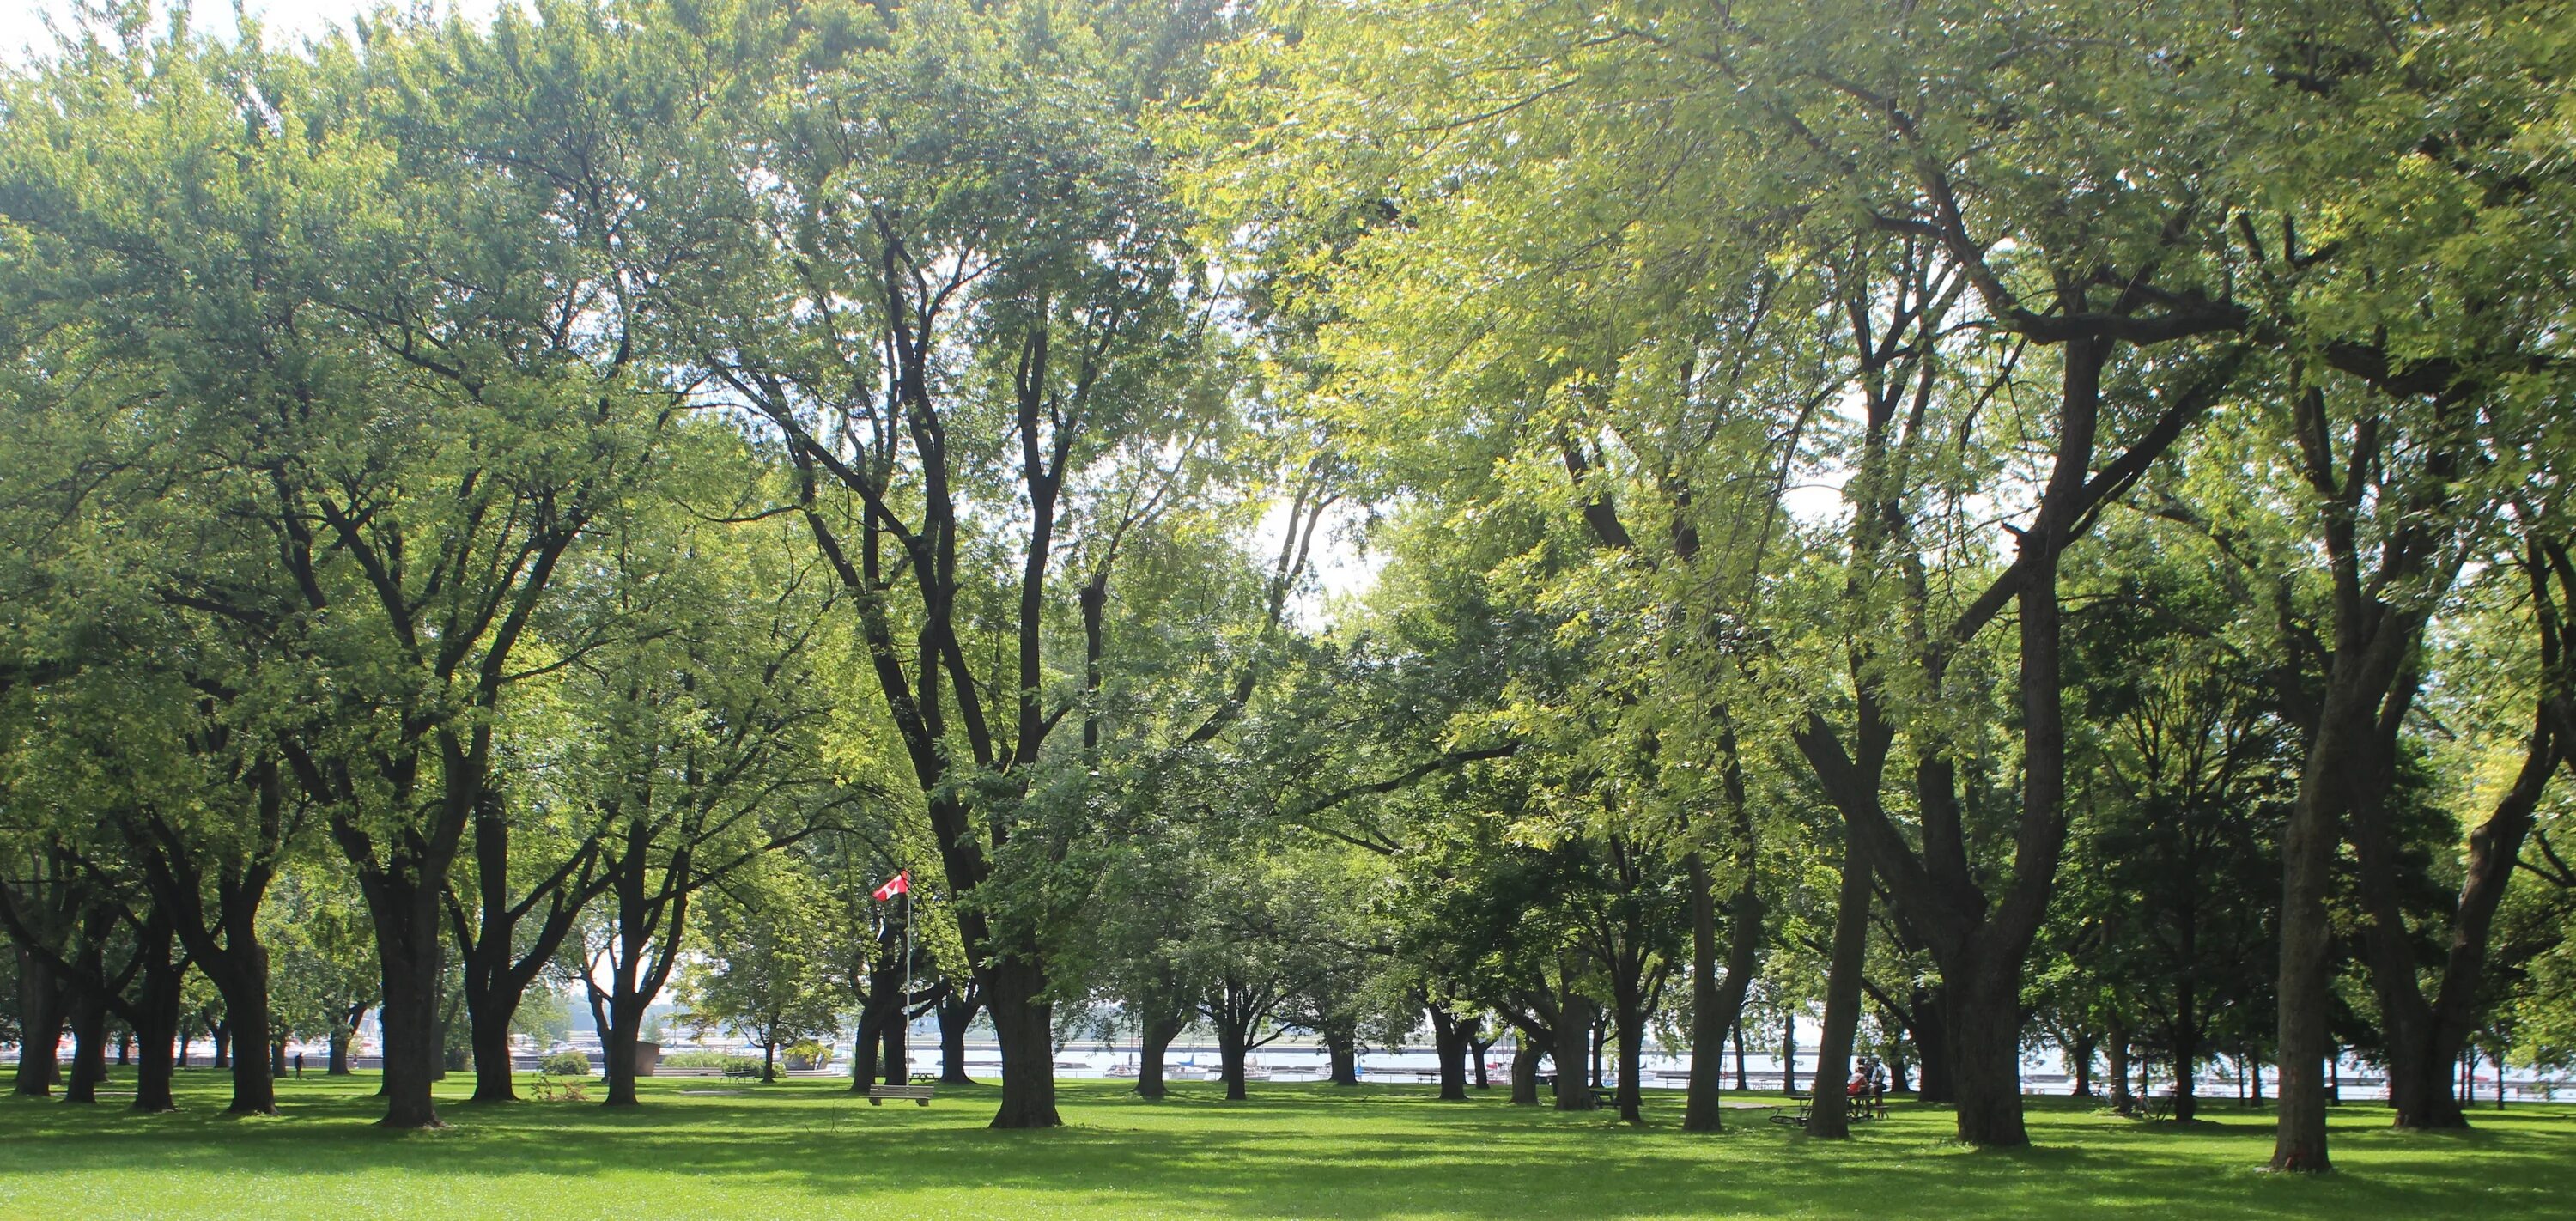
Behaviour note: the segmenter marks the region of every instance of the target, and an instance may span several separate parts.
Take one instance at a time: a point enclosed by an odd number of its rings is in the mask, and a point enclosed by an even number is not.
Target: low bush
[[[727,1070],[746,1070],[757,1072],[763,1066],[760,1058],[713,1051],[684,1051],[662,1055],[659,1062],[663,1066],[673,1068],[711,1068]]]
[[[589,1075],[592,1069],[586,1055],[579,1051],[565,1050],[546,1055],[540,1062],[540,1071],[548,1075],[579,1077]]]

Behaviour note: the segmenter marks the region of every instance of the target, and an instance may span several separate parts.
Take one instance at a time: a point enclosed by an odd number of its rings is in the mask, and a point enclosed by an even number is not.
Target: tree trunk
[[[1939,987],[1917,986],[1911,994],[1917,1061],[1918,1099],[1927,1103],[1954,1103],[1957,1098],[1949,1033],[1948,998],[1953,990],[1945,984]]]
[[[1537,1045],[1524,1037],[1516,1037],[1510,1069],[1510,1103],[1516,1105],[1535,1105],[1539,1102],[1537,1081],[1539,1064],[1544,1053]]]
[[[1783,1016],[1783,1040],[1781,1057],[1782,1087],[1784,1094],[1797,1092],[1797,1069],[1795,1064],[1797,1048],[1794,1013]]]
[[[225,1069],[233,1066],[230,1055],[230,1027],[228,1021],[209,1022],[209,1036],[212,1058],[212,1068]]]
[[[1045,977],[1032,948],[984,967],[982,986],[998,1038],[1003,1067],[1002,1099],[991,1127],[1007,1129],[1056,1127],[1063,1123],[1056,1106],[1053,1057],[1052,1005],[1044,999]]]
[[[1475,1034],[1483,1030],[1481,1018],[1467,1022],[1469,1062],[1474,1089],[1481,1090],[1490,1089],[1490,1071],[1489,1060],[1491,1049],[1500,1042],[1501,1035],[1498,1029],[1490,1037],[1478,1038]]]
[[[1438,1098],[1443,1101],[1467,1101],[1466,1080],[1467,1039],[1461,1022],[1436,1002],[1426,1008],[1432,1028],[1438,1065],[1439,1087]]]
[[[21,1032],[14,1092],[20,1096],[49,1097],[59,1074],[58,1058],[64,1023],[63,989],[52,973],[32,955],[21,951],[18,955]]]
[[[1324,1037],[1328,1051],[1331,1084],[1338,1086],[1357,1086],[1359,1082],[1357,1059],[1358,1052],[1356,1028],[1348,1023],[1335,1023],[1325,1028]]]
[[[442,940],[437,925],[434,897],[413,886],[390,883],[381,888],[387,893],[376,909],[382,993],[379,1014],[383,1047],[383,1092],[388,1110],[379,1125],[395,1129],[431,1129],[445,1126],[434,1109],[433,1084],[442,1074]],[[250,1045],[236,1038],[236,1051]]]
[[[608,1027],[601,1031],[605,1094],[603,1105],[619,1107],[638,1106],[639,1046],[643,1006],[639,1004],[622,1005],[612,995]]]
[[[98,1088],[106,1076],[106,1005],[87,987],[75,987],[69,1006],[70,1029],[74,1044],[72,1064],[64,1092],[64,1102],[87,1104],[96,1103]]]
[[[1588,1086],[1584,1075],[1593,1024],[1593,1004],[1587,999],[1569,989],[1559,1002],[1559,1019],[1555,1027],[1556,1043],[1553,1053],[1556,1068],[1554,1088],[1555,1109],[1562,1111],[1590,1111],[1598,1108],[1598,1099]]]
[[[890,1012],[883,1002],[884,985],[872,985],[870,995],[863,1004],[852,1050],[852,1093],[864,1095],[876,1083],[882,1063],[883,1034]]]
[[[1246,1063],[1248,1055],[1249,1023],[1230,1013],[1217,1015],[1214,1022],[1219,1039],[1221,1072],[1225,1100],[1230,1101],[1244,1101],[1248,1096],[1246,1086]]]
[[[981,1006],[978,1002],[962,995],[966,988],[953,983],[938,1005],[936,1012],[940,1036],[942,1084],[962,1085],[973,1084],[966,1067],[966,1038],[974,1016]]]
[[[1730,903],[1730,919],[1723,979],[1718,978],[1718,935],[1713,882],[1704,859],[1695,851],[1686,858],[1691,890],[1693,1019],[1690,1033],[1692,1072],[1688,1081],[1682,1129],[1701,1132],[1723,1130],[1724,1044],[1731,1030],[1738,1033],[1740,1075],[1740,1014],[1757,965],[1762,937],[1763,907],[1749,867],[1752,847],[1748,816],[1738,819],[1739,865],[1745,877]],[[1740,784],[1730,753],[1726,784],[1739,809],[1746,809],[1735,791]]]
[[[177,1111],[174,1094],[175,1056],[180,1001],[178,971],[174,966],[160,996],[147,995],[137,1015],[143,1020],[135,1038],[139,1045],[136,1078],[136,1096],[131,1108],[137,1112],[155,1113]]]
[[[1943,989],[1951,1011],[1944,1016],[1957,1094],[1957,1135],[1961,1142],[1981,1146],[2019,1146],[2028,1144],[2020,1088],[2019,963],[2017,959],[1976,970],[1967,980],[1947,983]]]
[[[1145,1099],[1161,1099],[1168,1095],[1165,1064],[1169,1046],[1186,1027],[1187,1014],[1175,1014],[1156,1019],[1148,1018],[1140,1031],[1140,1050],[1137,1082],[1134,1092]]]
[[[1731,1032],[1737,1093],[1749,1093],[1750,1089],[1740,1015]]]
[[[132,1030],[119,1030],[116,1039],[115,1065],[119,1067],[127,1067],[132,1064],[133,1034]]]
[[[518,1102],[510,1043],[510,1025],[524,997],[524,988],[510,988],[506,981],[490,982],[468,993],[469,1039],[474,1063],[475,1087],[470,1100],[477,1103]]]
[[[272,1041],[267,952],[253,941],[230,953],[210,976],[223,1000],[226,1017],[216,1041],[216,1068],[231,1068],[231,1098],[226,1111],[230,1114],[276,1114],[275,1077],[257,1056],[234,1055],[226,1062],[228,1045],[263,1047]],[[239,946],[243,939],[226,938]]]
[[[1616,1006],[1615,1026],[1617,1079],[1614,1091],[1614,1102],[1621,1120],[1633,1124],[1642,1123],[1640,1083],[1645,1017],[1645,997],[1641,986],[1633,984],[1618,989],[1623,993]]]
[[[2088,1028],[2077,1031],[2068,1054],[2074,1068],[2071,1096],[2088,1098],[2095,1097],[2093,1070],[2098,1038],[2094,1031]]]
[[[1851,1078],[1851,1060],[1862,998],[1862,974],[1865,967],[1872,878],[1869,863],[1861,854],[1857,837],[1847,837],[1829,960],[1825,1005],[1814,1083],[1814,1099],[1806,1132],[1811,1137],[1841,1139],[1849,1136],[1849,1096],[1844,1084]]]
[[[2321,766],[2344,767],[2343,753],[2325,738],[2343,732],[2330,714],[2321,718],[2318,734],[2285,831],[2282,851],[2283,895],[2279,916],[2281,935],[2277,988],[2278,1068],[2281,1086],[2271,1167],[2277,1171],[2322,1172],[2330,1169],[2321,1067],[2328,1047],[2328,1006],[2335,956],[2327,909],[2339,815],[2323,777],[2313,773]]]
[[[2400,907],[2397,855],[2387,829],[2386,794],[2394,787],[2393,763],[2381,762],[2370,780],[2369,793],[2354,802],[2352,822],[2363,906],[2368,916],[2364,939],[2374,990],[2380,1002],[2391,1103],[2396,1127],[2425,1130],[2466,1128],[2465,1104],[2474,1090],[2451,1094],[2444,1065],[2467,1047],[2486,988],[2492,924],[2523,844],[2534,825],[2536,810],[2563,755],[2547,698],[2536,713],[2520,772],[2486,817],[2469,835],[2467,859],[2450,923],[2444,963],[2432,998],[2426,998],[2413,938]],[[2554,678],[2562,669],[2554,625],[2544,629],[2545,672]],[[2549,586],[2536,583],[2535,601],[2548,603]]]
[[[763,1064],[761,1076],[762,1083],[767,1084],[774,1083],[776,1079],[775,1059],[777,1045],[775,1041],[763,1042]]]
[[[882,1030],[882,1068],[884,1079],[890,1084],[908,1084],[910,1077],[910,1063],[908,1038],[911,1016],[908,999],[899,999],[891,1014],[892,1019]],[[1050,1062],[1052,1058],[1052,1046],[1050,1042]]]
[[[350,1049],[354,1036],[354,1030],[335,1029],[328,1041],[326,1076],[345,1076],[353,1074],[350,1063]]]
[[[2106,1023],[2105,1035],[2106,1065],[2109,1105],[2115,1113],[2125,1116],[2132,1113],[2135,1106],[2129,1083],[2130,1043],[2129,1032],[2124,1024],[2115,1021]]]

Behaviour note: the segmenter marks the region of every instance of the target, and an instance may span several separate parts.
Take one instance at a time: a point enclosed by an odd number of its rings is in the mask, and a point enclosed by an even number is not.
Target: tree
[[[1060,659],[1049,628],[1108,591],[1118,476],[1129,456],[1185,442],[1211,406],[1189,389],[1208,336],[1154,149],[1132,108],[1102,88],[1105,9],[1043,20],[1035,8],[910,4],[861,50],[817,49],[820,66],[747,142],[762,158],[741,174],[765,249],[742,252],[743,286],[710,319],[698,360],[785,439],[797,478],[794,506],[850,596],[876,686],[923,794],[969,961],[1002,1045],[1004,1077],[997,1127],[1055,1126],[1047,964],[1048,879],[1079,837],[1081,809],[1052,738],[1085,679]],[[1083,595],[1066,587],[1068,553],[1078,546],[1094,560]],[[971,644],[987,622],[1005,643],[998,658]]]
[[[838,1029],[836,998],[822,950],[824,931],[814,917],[822,898],[817,880],[785,866],[780,858],[766,858],[762,867],[738,872],[703,923],[706,960],[689,964],[680,977],[680,996],[689,1022],[702,1028],[729,1026],[763,1049],[763,1081],[775,1081],[777,1048],[807,1039],[831,1037]]]

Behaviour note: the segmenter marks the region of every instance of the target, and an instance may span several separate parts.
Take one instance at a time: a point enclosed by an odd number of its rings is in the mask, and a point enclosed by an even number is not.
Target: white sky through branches
[[[273,41],[290,44],[347,26],[351,17],[380,8],[409,9],[422,6],[438,13],[455,9],[480,18],[497,9],[500,0],[436,0],[432,4],[410,0],[387,4],[382,0],[243,0],[243,6],[264,25]],[[0,56],[12,64],[21,64],[53,43],[45,22],[49,19],[63,30],[73,28],[79,0],[0,0]],[[227,39],[236,28],[234,0],[195,0],[191,27]],[[168,2],[155,7],[167,12]]]

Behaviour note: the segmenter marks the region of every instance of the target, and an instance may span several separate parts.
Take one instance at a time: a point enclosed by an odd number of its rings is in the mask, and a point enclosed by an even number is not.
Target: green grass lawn
[[[646,1081],[644,1107],[619,1113],[568,1103],[480,1107],[442,1100],[448,1131],[397,1135],[373,1130],[372,1078],[282,1081],[279,1118],[226,1119],[222,1078],[204,1070],[182,1074],[182,1113],[155,1117],[13,1097],[0,1104],[0,1218],[64,1218],[632,1218],[1203,1218],[1703,1217],[2056,1218],[2113,1214],[2205,1218],[2576,1217],[2576,1106],[2537,1106],[2477,1115],[2472,1133],[2420,1137],[2386,1131],[2384,1109],[2354,1104],[2337,1112],[2334,1176],[2307,1180],[2258,1172],[2271,1144],[2268,1117],[2221,1104],[2202,1125],[2142,1125],[2049,1099],[2034,1102],[2034,1150],[1979,1152],[1947,1145],[1948,1114],[1908,1103],[1849,1143],[1809,1141],[1748,1111],[1723,1135],[1678,1132],[1679,1095],[1652,1095],[1646,1128],[1504,1104],[1499,1094],[1445,1105],[1420,1088],[1256,1084],[1254,1101],[1226,1105],[1210,1085],[1186,1084],[1161,1104],[1132,1100],[1117,1082],[1066,1083],[1064,1129],[1042,1132],[990,1132],[991,1087],[944,1090],[934,1107],[866,1105],[825,1081],[739,1086],[740,1094],[682,1094],[729,1087],[707,1079]]]

